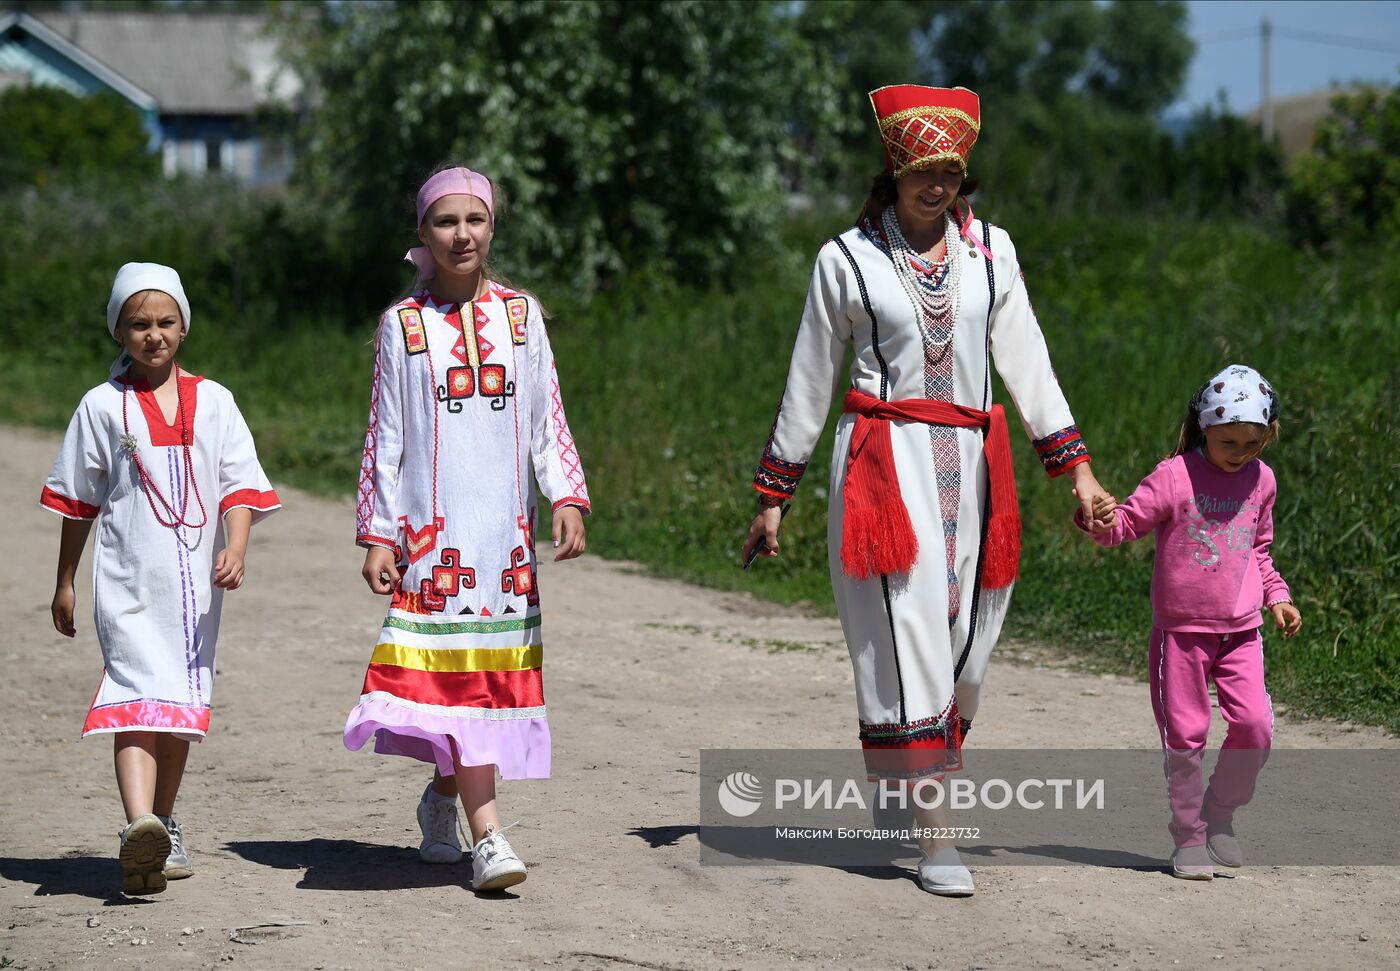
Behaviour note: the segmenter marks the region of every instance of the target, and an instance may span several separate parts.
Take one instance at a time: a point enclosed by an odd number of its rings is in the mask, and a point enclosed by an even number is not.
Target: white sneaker
[[[167,880],[188,878],[192,876],[192,868],[181,826],[174,817],[156,816],[166,828],[170,841],[171,849],[164,863],[163,871]]]
[[[473,876],[472,887],[473,891],[499,890],[514,886],[524,881],[527,876],[526,868],[503,835],[504,830],[496,830],[492,827],[483,839],[476,844],[473,850]]]
[[[169,835],[159,818],[152,814],[145,814],[132,821],[119,832],[121,841],[119,856],[123,877],[122,890],[127,895],[154,894],[166,890],[166,877],[163,871],[172,846]]]
[[[954,897],[965,897],[973,895],[975,887],[970,872],[962,863],[955,847],[945,847],[930,855],[925,855],[918,868],[920,884],[923,890],[936,895]]]
[[[463,852],[458,836],[458,819],[455,799],[429,800],[431,782],[417,805],[417,819],[422,835],[419,852],[421,861],[431,864],[457,864],[462,860]]]

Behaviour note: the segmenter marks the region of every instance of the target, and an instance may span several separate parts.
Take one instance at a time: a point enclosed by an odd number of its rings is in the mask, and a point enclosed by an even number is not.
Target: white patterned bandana
[[[1199,389],[1192,403],[1202,429],[1217,425],[1242,422],[1268,425],[1278,418],[1278,398],[1272,386],[1254,369],[1244,365],[1234,364],[1225,368]]]

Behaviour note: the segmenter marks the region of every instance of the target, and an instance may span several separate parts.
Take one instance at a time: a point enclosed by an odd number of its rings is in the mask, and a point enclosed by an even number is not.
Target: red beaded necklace
[[[128,419],[127,392],[131,385],[130,381],[123,383],[122,403],[123,436],[121,442],[122,449],[131,455],[138,473],[138,478],[156,519],[162,526],[173,529],[182,526],[192,529],[202,529],[207,522],[207,513],[194,476],[190,450],[191,435],[187,434],[186,420],[180,389],[180,376],[177,368],[174,378],[176,383],[177,413],[180,424],[180,435],[184,458],[183,467],[183,500],[178,516],[171,504],[162,494],[142,462],[135,437],[130,431]],[[198,503],[201,520],[197,524],[187,520],[188,501],[192,491]],[[165,520],[156,505],[157,498],[170,518]]]

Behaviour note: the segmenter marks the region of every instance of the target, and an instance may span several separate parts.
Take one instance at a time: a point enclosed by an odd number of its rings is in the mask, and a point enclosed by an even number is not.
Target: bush
[[[159,173],[158,159],[150,150],[150,138],[139,111],[116,96],[106,93],[80,98],[53,87],[33,86],[0,91],[0,191],[22,185],[41,187],[50,182],[78,177],[99,178],[115,183],[135,179],[144,181]]]
[[[1294,160],[1289,210],[1295,224],[1309,234],[1331,240],[1355,233],[1370,238],[1400,236],[1400,85],[1389,91],[1368,90],[1340,95],[1333,99],[1331,114],[1319,125],[1311,152]]]

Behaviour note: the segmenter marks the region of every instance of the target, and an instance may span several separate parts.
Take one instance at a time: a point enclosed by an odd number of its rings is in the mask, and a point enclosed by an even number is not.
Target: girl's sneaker
[[[160,819],[152,814],[144,814],[131,822],[119,832],[121,841],[119,857],[123,875],[122,889],[126,895],[159,894],[166,889],[165,862],[171,851],[170,836]]]
[[[922,889],[936,895],[954,897],[965,897],[973,895],[975,888],[970,872],[962,863],[955,847],[946,847],[924,857],[918,868],[919,879]]]
[[[527,875],[526,868],[503,835],[503,830],[498,831],[491,827],[485,837],[474,846],[473,853],[473,873],[472,890],[477,891],[505,889],[523,882]]]
[[[1171,858],[1171,871],[1173,876],[1180,879],[1208,881],[1214,878],[1214,868],[1205,844],[1177,847]]]
[[[171,850],[165,861],[163,871],[167,880],[190,878],[193,873],[181,827],[174,817],[158,816],[168,832],[171,845]]]
[[[422,835],[420,846],[420,860],[430,864],[457,864],[462,860],[463,852],[458,836],[458,819],[455,799],[442,798],[434,801],[429,797],[432,792],[431,783],[425,790],[417,808],[417,819]]]

